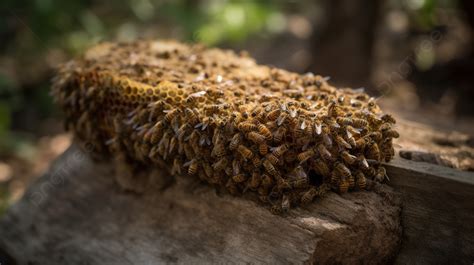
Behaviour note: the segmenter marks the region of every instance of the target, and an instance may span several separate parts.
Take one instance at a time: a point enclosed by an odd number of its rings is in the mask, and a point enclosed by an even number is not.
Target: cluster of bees
[[[128,165],[165,165],[174,177],[193,176],[207,183],[227,190],[234,195],[253,192],[276,213],[282,213],[295,206],[308,203],[331,190],[342,193],[352,190],[363,190],[371,180],[382,181],[388,178],[381,162],[391,160],[394,155],[392,140],[399,134],[392,128],[396,121],[391,115],[382,114],[374,99],[359,89],[338,89],[328,84],[328,78],[310,74],[301,75],[274,68],[259,65],[244,53],[238,54],[217,49],[207,49],[198,45],[186,45],[171,41],[138,41],[130,43],[103,43],[87,51],[85,55],[62,66],[54,81],[52,93],[65,114],[67,128],[73,130],[77,138],[93,143],[96,152],[105,157],[112,157]]]

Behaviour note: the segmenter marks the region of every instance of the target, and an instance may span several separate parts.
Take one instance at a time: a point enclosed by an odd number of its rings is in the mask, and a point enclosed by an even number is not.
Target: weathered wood
[[[396,264],[472,264],[474,257],[474,173],[452,168],[469,169],[474,169],[474,150],[472,146],[472,137],[461,133],[434,128],[428,125],[411,122],[399,119],[398,128],[401,136],[397,142],[402,155],[413,160],[405,159],[398,157],[386,165],[387,171],[391,180],[389,184],[401,194],[403,207],[402,214],[403,238],[402,248],[396,260]]]
[[[305,263],[328,264],[338,263],[345,264],[382,264],[392,261],[400,242],[400,202],[389,187],[376,186],[376,192],[357,192],[341,195],[332,193],[305,208],[294,209],[286,216],[275,216],[260,204],[249,199],[216,193],[212,188],[191,182],[181,181],[161,191],[152,186],[142,195],[122,192],[115,183],[111,167],[104,164],[93,164],[84,153],[73,146],[55,163],[48,173],[30,188],[22,199],[10,209],[0,222],[0,247],[22,264],[120,264],[205,263],[300,264]]]
[[[403,241],[401,250],[396,260],[396,264],[471,264],[474,260],[474,174],[470,172],[465,172],[445,167],[422,162],[415,162],[398,158],[386,165],[391,180],[389,184],[401,193],[403,209],[402,213]]]
[[[399,119],[397,123],[397,129],[400,133],[400,138],[395,142],[400,152],[400,156],[406,159],[419,162],[427,162],[431,164],[442,165],[448,167],[469,171],[474,171],[474,137],[466,134],[453,131],[447,131],[439,128],[435,128],[428,125]],[[440,167],[434,167],[436,170]]]

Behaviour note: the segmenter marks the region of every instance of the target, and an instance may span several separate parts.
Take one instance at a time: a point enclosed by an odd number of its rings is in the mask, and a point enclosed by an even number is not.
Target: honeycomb
[[[382,113],[374,99],[359,89],[339,88],[330,85],[327,78],[309,73],[302,75],[271,67],[259,65],[244,52],[237,54],[231,51],[206,48],[200,45],[188,45],[173,41],[138,41],[129,43],[102,43],[90,49],[81,57],[61,66],[53,82],[52,94],[65,113],[65,124],[79,140],[92,143],[97,155],[115,158],[126,164],[166,166],[174,177],[193,176],[208,184],[225,189],[235,195],[253,193],[275,213],[283,213],[292,207],[309,203],[331,190],[342,193],[352,190],[364,190],[371,181],[384,181],[388,178],[381,162],[389,162],[395,154],[391,141],[399,135],[393,127],[396,121],[391,115]]]

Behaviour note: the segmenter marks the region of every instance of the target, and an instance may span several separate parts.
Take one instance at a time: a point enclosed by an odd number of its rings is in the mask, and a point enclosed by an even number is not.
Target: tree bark
[[[114,172],[110,165],[95,163],[89,160],[88,155],[74,145],[57,160],[49,171],[29,189],[21,201],[14,205],[0,221],[0,247],[20,264],[105,264],[138,264],[199,263],[306,264],[358,263],[371,264],[387,263],[393,259],[400,244],[401,235],[399,198],[387,186],[377,185],[374,192],[357,192],[341,195],[332,193],[304,208],[293,209],[287,216],[276,216],[251,198],[238,197],[217,193],[213,188],[184,179],[161,191],[152,185],[141,195],[123,192],[114,181]]]

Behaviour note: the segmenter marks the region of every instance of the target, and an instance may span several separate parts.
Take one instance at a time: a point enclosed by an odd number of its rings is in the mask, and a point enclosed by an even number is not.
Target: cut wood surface
[[[401,194],[403,208],[402,213],[403,239],[402,248],[396,260],[396,264],[472,264],[474,260],[474,174],[470,172],[465,172],[450,168],[422,162],[415,162],[398,158],[386,165],[391,180],[390,185]]]
[[[399,119],[397,130],[400,132],[400,139],[396,142],[401,155],[408,159],[397,157],[392,161],[385,165],[390,179],[389,185],[401,194],[403,208],[402,213],[403,239],[402,248],[396,260],[396,264],[473,264],[474,257],[474,173],[460,170],[474,170],[474,153],[472,136],[461,133],[431,127],[427,125],[406,121]]]
[[[0,222],[0,247],[20,264],[117,264],[208,263],[231,264],[235,263],[268,264],[302,264],[306,263],[325,264],[339,263],[346,264],[382,264],[392,261],[399,247],[401,233],[399,200],[388,186],[376,186],[373,192],[355,192],[342,195],[331,193],[323,199],[319,199],[307,207],[294,209],[286,216],[275,216],[260,204],[248,198],[233,197],[227,194],[219,194],[212,188],[191,182],[181,181],[161,191],[153,189],[153,185],[142,195],[122,192],[114,181],[112,168],[108,165],[92,163],[76,146],[72,147],[56,161],[48,173],[31,186],[22,199],[10,209]]]

